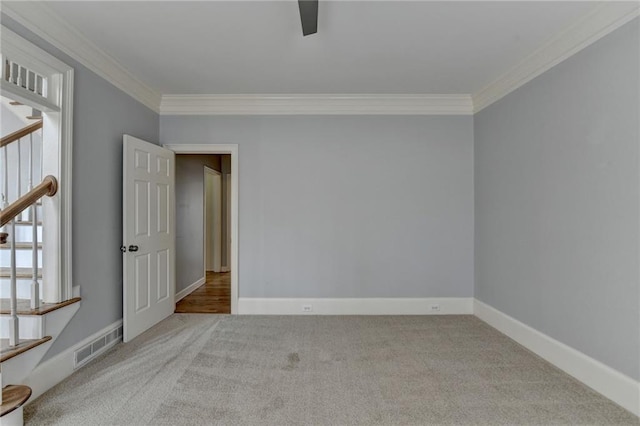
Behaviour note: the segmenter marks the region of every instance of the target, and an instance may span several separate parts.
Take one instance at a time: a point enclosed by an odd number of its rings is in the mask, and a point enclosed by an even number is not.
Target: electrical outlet
[[[302,311],[305,312],[312,312],[312,305],[308,304],[309,305],[302,305]]]
[[[430,310],[433,312],[441,311],[440,310],[440,305],[438,304],[433,304],[430,306]]]

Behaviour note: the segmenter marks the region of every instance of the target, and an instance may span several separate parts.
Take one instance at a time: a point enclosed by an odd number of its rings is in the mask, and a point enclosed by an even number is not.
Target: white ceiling
[[[76,2],[47,2],[48,6],[150,87],[164,94],[362,93],[475,93],[530,54],[552,36],[591,11],[598,4],[594,2],[480,2],[326,1],[320,0],[318,34],[302,37],[297,2],[285,1],[116,2],[112,1]]]

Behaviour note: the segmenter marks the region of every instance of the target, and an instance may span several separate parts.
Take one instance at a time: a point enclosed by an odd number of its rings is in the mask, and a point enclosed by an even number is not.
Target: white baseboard
[[[239,314],[260,315],[299,315],[303,314],[312,315],[407,315],[444,314],[473,314],[473,298],[239,298]],[[304,311],[303,306],[311,306],[311,311]]]
[[[85,346],[96,339],[117,329],[122,326],[122,320],[118,320],[110,325],[95,333],[50,359],[37,366],[28,376],[24,384],[32,388],[32,394],[29,401],[34,400],[69,376],[74,372],[74,365],[75,361],[74,357],[75,351]],[[114,342],[111,346],[115,345],[118,342]]]
[[[635,380],[567,345],[558,341],[490,306],[476,299],[474,299],[474,314],[482,320],[588,386],[634,414],[640,417],[640,382]]]
[[[176,293],[175,298],[175,302],[177,302],[187,296],[201,286],[206,283],[206,277],[202,277],[184,289]]]
[[[221,272],[230,272],[230,267],[226,266],[222,266],[221,268]]]

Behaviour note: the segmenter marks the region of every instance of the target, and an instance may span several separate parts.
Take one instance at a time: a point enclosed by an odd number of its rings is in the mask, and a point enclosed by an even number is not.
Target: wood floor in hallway
[[[175,313],[205,313],[230,314],[231,280],[231,274],[228,272],[221,273],[211,272],[206,272],[206,283],[177,303]]]

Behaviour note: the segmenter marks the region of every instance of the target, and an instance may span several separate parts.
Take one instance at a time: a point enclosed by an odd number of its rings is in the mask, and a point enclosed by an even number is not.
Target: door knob
[[[135,245],[130,245],[128,248],[128,249],[130,252],[134,252],[138,251],[139,247]]]

